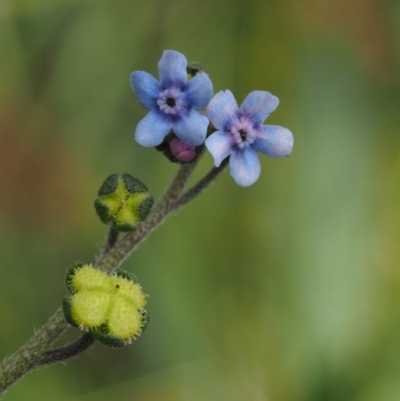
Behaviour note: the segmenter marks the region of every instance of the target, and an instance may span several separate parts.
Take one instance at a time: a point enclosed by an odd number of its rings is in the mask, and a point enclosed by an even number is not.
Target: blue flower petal
[[[270,157],[276,158],[280,158],[289,156],[292,150],[294,141],[292,133],[287,129],[279,126],[271,125],[263,125],[262,130],[259,134],[255,140],[253,144],[253,148],[265,154]]]
[[[221,131],[217,131],[212,134],[206,139],[205,144],[208,150],[212,155],[214,159],[215,165],[217,167],[219,167],[222,161],[232,153],[233,137],[230,133],[225,132]]]
[[[192,109],[188,114],[181,116],[180,120],[174,123],[173,124],[172,128],[177,136],[184,142],[188,144],[197,146],[203,143],[206,137],[207,129],[209,122],[207,118],[196,111]]]
[[[217,93],[211,100],[207,107],[207,115],[214,127],[220,130],[224,130],[226,124],[231,125],[232,120],[237,118],[238,105],[231,91],[225,90]]]
[[[270,93],[265,91],[253,91],[246,97],[241,106],[241,110],[255,123],[262,124],[265,120],[277,107],[279,103],[279,99]]]
[[[138,143],[143,146],[147,147],[151,147],[159,145],[164,139],[171,129],[171,123],[160,113],[154,111],[150,111],[138,124],[135,133],[135,138]]]
[[[132,89],[138,98],[139,101],[142,106],[148,109],[151,109],[156,106],[156,102],[159,95],[160,89],[160,83],[152,76],[148,73],[143,71],[136,71],[131,74],[130,79]]]
[[[231,154],[230,161],[230,174],[234,179],[237,184],[244,187],[252,185],[259,177],[261,169],[260,163],[256,151],[250,146],[248,146],[242,150],[238,150]]]
[[[176,51],[170,50],[165,50],[158,64],[159,73],[160,81],[163,86],[173,83],[178,84],[186,83],[187,79],[187,61],[184,55]]]
[[[207,74],[202,72],[198,74],[188,82],[187,95],[187,99],[192,106],[196,109],[202,109],[206,107],[210,101],[213,95],[213,88],[212,83],[210,79]]]

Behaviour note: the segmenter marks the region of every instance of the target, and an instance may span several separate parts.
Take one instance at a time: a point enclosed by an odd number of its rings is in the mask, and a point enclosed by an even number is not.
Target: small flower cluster
[[[118,271],[113,275],[109,275],[89,265],[77,262],[68,269],[66,276],[66,285],[71,295],[63,299],[63,306],[65,317],[70,324],[83,330],[90,332],[93,336],[106,345],[113,347],[120,347],[131,342],[142,333],[148,322],[148,315],[144,307],[146,303],[146,296],[143,292],[141,287],[136,281],[135,277],[125,272]]]
[[[213,96],[213,88],[209,76],[199,68],[195,69],[194,77],[188,80],[188,73],[192,72],[185,57],[177,51],[165,50],[158,65],[160,82],[145,71],[136,71],[131,74],[131,86],[139,101],[149,112],[138,124],[135,134],[136,141],[142,146],[151,147],[164,146],[166,141],[170,148],[170,152],[177,161],[186,163],[191,161],[198,155],[194,148],[204,143],[214,159],[216,168],[229,156],[230,172],[236,183],[242,186],[252,185],[259,178],[261,166],[256,152],[263,153],[270,157],[277,158],[290,156],[293,146],[293,135],[288,129],[273,125],[263,125],[264,120],[278,107],[279,99],[266,91],[255,91],[250,93],[239,108],[232,93],[228,90],[222,91]],[[207,137],[207,132],[210,122],[216,130]],[[201,113],[202,109],[206,109],[206,116]]]

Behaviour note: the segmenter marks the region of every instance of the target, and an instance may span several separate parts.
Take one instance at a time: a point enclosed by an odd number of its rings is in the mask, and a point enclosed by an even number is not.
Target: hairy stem
[[[108,232],[106,242],[103,247],[101,254],[103,255],[106,253],[114,246],[118,239],[119,233],[117,229],[112,225],[111,225]]]
[[[209,184],[215,180],[218,176],[225,168],[228,164],[230,158],[225,158],[219,167],[215,167],[210,170],[208,174],[207,174],[195,185],[192,188],[182,195],[178,202],[175,204],[174,211],[182,207],[188,203],[192,200],[207,188]]]
[[[74,342],[70,343],[63,347],[50,351],[44,353],[42,357],[38,362],[36,366],[40,366],[64,361],[74,357],[85,351],[94,344],[95,340],[96,340],[94,336],[89,333],[85,333]]]
[[[115,271],[123,262],[152,231],[157,227],[174,211],[184,206],[199,194],[216,178],[226,165],[226,160],[220,167],[214,168],[201,180],[183,195],[182,194],[190,178],[196,163],[187,164],[180,167],[173,181],[163,196],[156,204],[147,218],[137,226],[135,231],[126,235],[117,241],[118,235],[111,227],[106,243],[99,259],[96,264],[97,268],[109,273]],[[78,355],[93,344],[91,336],[85,334],[75,342],[56,350],[47,351],[51,346],[66,330],[69,326],[64,317],[63,311],[60,307],[53,316],[36,332],[32,338],[15,353],[4,360],[0,367],[0,395],[4,395],[8,388],[30,371],[41,365],[53,363]]]
[[[69,326],[65,320],[63,312],[61,308],[59,308],[46,324],[41,327],[28,342],[24,345],[15,353],[11,356],[5,359],[0,366],[0,395],[4,394],[8,388],[21,378],[27,373],[34,369],[37,365],[38,358],[40,358],[44,351],[50,347],[66,330]]]

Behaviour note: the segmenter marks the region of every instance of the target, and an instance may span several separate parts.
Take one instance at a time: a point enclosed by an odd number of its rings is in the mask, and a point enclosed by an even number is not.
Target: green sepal
[[[126,343],[126,342],[122,340],[122,339],[115,336],[113,336],[108,333],[107,326],[105,325],[101,325],[101,326],[94,328],[90,329],[89,332],[99,341],[103,344],[109,347],[114,348],[120,348],[127,344]]]
[[[141,333],[143,333],[147,327],[150,320],[150,316],[148,311],[146,309],[142,309],[141,311],[142,325]]]
[[[62,301],[62,305],[63,311],[65,318],[69,324],[75,327],[79,327],[79,326],[75,321],[72,316],[72,307],[71,298],[69,297],[64,297]]]
[[[140,220],[144,220],[149,213],[154,203],[153,197],[148,193],[148,189],[145,184],[130,175],[125,173],[122,177],[126,188],[129,193],[147,193],[148,197],[140,203],[138,209],[138,213]],[[135,225],[125,224],[123,225],[118,225],[119,230],[127,232],[132,231],[137,227]]]
[[[139,205],[138,212],[140,219],[143,220],[147,217],[150,212],[152,207],[154,203],[154,201],[153,197],[149,194],[149,196]]]
[[[142,182],[128,174],[126,174],[126,173],[122,175],[123,180],[126,188],[129,193],[144,193],[148,192],[148,188]]]
[[[189,62],[191,63],[188,63],[186,70],[187,69],[188,78],[190,79],[197,75],[199,73],[204,71],[203,67],[197,62]]]
[[[84,266],[84,263],[80,262],[81,261],[76,261],[69,266],[66,272],[65,281],[66,286],[69,292],[72,294],[76,293],[76,291],[72,283],[73,276],[75,275],[76,270],[77,270]]]
[[[109,176],[108,176],[103,183],[98,192],[98,196],[102,196],[114,193],[118,186],[118,181],[119,175],[117,174],[113,174]]]
[[[109,214],[109,208],[105,204],[101,202],[99,198],[96,198],[94,205],[96,212],[100,219],[103,223],[108,224],[113,218],[113,216]]]
[[[135,230],[136,229],[136,225],[131,224],[127,223],[123,224],[118,224],[114,222],[113,226],[114,226],[117,231],[124,232],[131,232]]]
[[[135,283],[137,283],[137,277],[133,273],[126,271],[122,269],[117,269],[114,274],[119,277],[122,277],[127,279]]]
[[[102,184],[98,192],[98,198],[95,199],[94,205],[97,213],[100,219],[103,223],[107,224],[114,218],[110,215],[108,206],[102,202],[99,198],[100,197],[110,194],[116,191],[119,183],[119,174],[113,174],[108,176]]]

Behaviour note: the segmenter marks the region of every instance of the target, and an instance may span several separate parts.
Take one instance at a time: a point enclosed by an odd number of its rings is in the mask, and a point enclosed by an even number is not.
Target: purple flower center
[[[253,143],[256,136],[255,130],[254,130],[252,121],[245,117],[241,117],[233,122],[230,129],[232,134],[234,138],[234,142],[236,143],[239,148],[243,149],[244,147]]]
[[[157,102],[157,104],[162,112],[175,115],[179,114],[185,111],[186,108],[184,103],[183,94],[179,89],[175,88],[168,88],[160,93]]]

